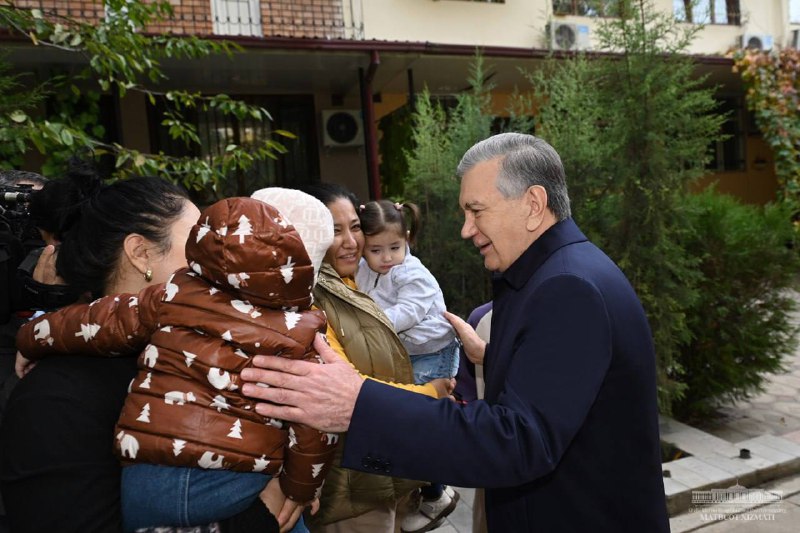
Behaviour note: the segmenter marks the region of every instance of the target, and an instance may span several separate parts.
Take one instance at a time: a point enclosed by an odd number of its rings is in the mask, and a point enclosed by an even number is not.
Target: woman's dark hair
[[[102,295],[113,278],[126,236],[134,232],[157,244],[160,252],[167,253],[171,247],[170,232],[172,225],[181,215],[189,198],[184,190],[159,177],[136,177],[104,185],[86,170],[70,173],[63,181],[65,195],[59,208],[62,212],[59,221],[60,225],[54,233],[63,237],[57,257],[57,271],[69,285],[81,291],[90,291],[94,297]]]
[[[356,195],[342,185],[331,183],[320,183],[301,185],[297,189],[314,197],[327,206],[339,199],[345,199],[351,202],[357,212],[359,202]]]
[[[369,236],[375,235],[390,229],[396,229],[402,237],[407,239],[409,245],[413,245],[420,228],[420,209],[413,203],[400,204],[386,200],[371,201],[357,209],[361,223],[361,227],[364,235]]]

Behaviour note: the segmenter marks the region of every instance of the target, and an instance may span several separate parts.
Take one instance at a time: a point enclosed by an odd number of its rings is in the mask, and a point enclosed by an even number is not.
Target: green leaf
[[[65,128],[61,131],[60,136],[61,139],[63,143],[67,146],[72,146],[74,142],[74,138],[72,134],[69,130]]]
[[[289,131],[280,129],[276,129],[278,130],[274,130],[274,133],[281,136],[292,139],[298,139],[297,135]]]
[[[9,115],[12,121],[16,122],[17,123],[22,123],[26,121],[28,117],[27,116],[22,110],[15,110]]]

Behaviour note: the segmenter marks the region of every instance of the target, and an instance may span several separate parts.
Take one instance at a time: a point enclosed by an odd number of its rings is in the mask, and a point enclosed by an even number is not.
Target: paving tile
[[[728,426],[731,429],[746,435],[749,438],[753,438],[762,434],[774,431],[771,424],[761,422],[748,418],[742,418],[729,423]],[[736,452],[734,455],[738,455],[738,448]]]
[[[768,383],[765,388],[766,396],[773,395],[779,395],[792,396],[796,395],[798,391],[796,387],[791,386],[787,384],[776,381],[771,381],[773,382]],[[751,401],[755,401],[752,398]]]
[[[775,402],[772,404],[774,409],[782,413],[787,414],[794,417],[800,417],[800,404],[796,401],[783,401],[779,402]]]
[[[781,435],[782,438],[793,441],[794,442],[800,444],[800,430],[799,430],[788,433]]]
[[[713,482],[709,479],[687,467],[678,464],[678,461],[662,464],[663,470],[669,470],[671,475],[671,479],[680,483],[691,489],[703,487]]]
[[[754,404],[758,404],[769,403],[775,401],[777,397],[773,394],[767,393],[765,392],[751,398],[750,402]]]
[[[741,478],[749,474],[752,474],[758,470],[768,468],[776,463],[757,457],[753,457],[746,459],[733,458],[716,454],[708,455],[703,457],[703,461],[715,467],[719,468],[732,474],[736,477]]]
[[[460,497],[459,501],[459,505],[463,504],[471,509],[474,501],[475,489],[473,488],[465,488],[453,487],[453,489],[459,493]]]
[[[732,456],[738,455],[738,449],[726,441],[709,433],[704,432],[666,417],[660,417],[660,425],[661,439],[667,442],[671,443],[693,455],[702,455],[714,452]]]
[[[663,478],[664,485],[665,491],[665,495],[668,497],[684,492],[688,491],[689,487],[671,478]]]
[[[475,489],[471,488],[456,487],[452,487],[460,496],[456,509],[449,515],[441,528],[437,528],[435,531],[444,533],[448,531],[452,531],[459,533],[472,533],[472,507],[473,506]],[[452,528],[448,530],[447,527]]]
[[[691,471],[704,478],[709,483],[716,484],[723,481],[730,480],[736,475],[708,462],[702,457],[688,457],[680,460],[664,464],[664,468],[670,468],[670,465],[679,464],[680,467]]]
[[[794,457],[800,457],[800,444],[778,436],[770,435],[763,435],[752,440],[782,452]]]
[[[800,376],[793,372],[792,373],[775,375],[768,377],[770,384],[776,383],[792,387],[800,391]],[[795,372],[800,371],[800,369],[795,369]]]
[[[722,439],[730,443],[738,442],[752,437],[753,435],[749,433],[745,433],[733,428],[725,426],[724,427],[708,429],[709,432]]]
[[[760,457],[776,464],[790,461],[796,457],[792,455],[776,449],[765,444],[764,440],[764,436],[761,436],[737,443],[737,447],[749,449],[754,457]]]

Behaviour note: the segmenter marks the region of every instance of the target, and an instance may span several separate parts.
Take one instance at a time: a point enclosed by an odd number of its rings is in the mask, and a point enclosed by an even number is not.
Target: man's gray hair
[[[476,165],[482,162],[500,158],[500,170],[497,181],[497,189],[506,198],[516,198],[523,194],[529,187],[536,185],[542,186],[547,194],[547,206],[559,222],[571,216],[570,204],[563,165],[559,156],[555,149],[545,141],[532,135],[517,133],[502,133],[488,138],[472,146],[462,158],[457,168],[457,174],[460,178]]]

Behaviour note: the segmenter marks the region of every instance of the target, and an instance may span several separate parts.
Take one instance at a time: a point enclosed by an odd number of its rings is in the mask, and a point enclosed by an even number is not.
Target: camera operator
[[[36,173],[10,170],[0,172],[0,418],[10,391],[17,380],[13,368],[16,351],[15,340],[17,330],[21,324],[38,312],[52,310],[74,302],[79,295],[70,290],[57,275],[55,268],[55,253],[60,236],[55,233],[60,226],[58,209],[54,209],[59,195],[63,195],[63,184],[59,181],[50,181]]]

